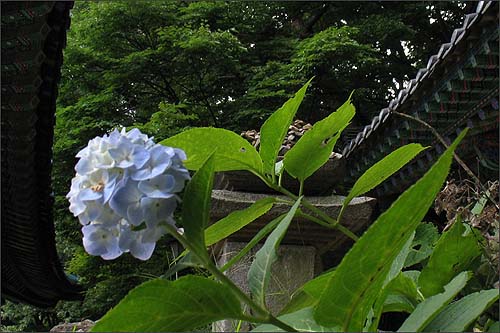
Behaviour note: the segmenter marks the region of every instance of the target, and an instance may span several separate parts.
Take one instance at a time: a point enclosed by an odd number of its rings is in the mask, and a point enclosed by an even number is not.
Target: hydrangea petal
[[[78,199],[82,201],[89,201],[96,200],[102,197],[102,193],[95,191],[89,188],[82,190],[78,196]]]
[[[129,205],[127,211],[127,218],[131,225],[138,226],[143,222],[144,218],[143,211],[141,208],[140,204],[136,204],[134,205]]]
[[[172,192],[176,184],[176,179],[171,175],[167,174],[165,175],[159,175],[154,178],[141,181],[138,185],[139,190],[143,193],[149,197],[154,198],[169,198],[173,196]]]
[[[133,161],[136,168],[139,169],[143,167],[149,160],[150,158],[150,152],[145,149],[141,147],[135,147],[132,156]]]
[[[154,242],[148,243],[144,243],[137,241],[136,242],[135,241],[130,249],[130,253],[136,258],[144,261],[149,259],[151,256],[154,250],[156,243]]]
[[[143,213],[144,219],[149,227],[156,226],[160,222],[168,222],[176,208],[177,204],[176,199],[173,197],[168,199],[164,199],[150,198],[146,197],[141,200],[141,205]]]

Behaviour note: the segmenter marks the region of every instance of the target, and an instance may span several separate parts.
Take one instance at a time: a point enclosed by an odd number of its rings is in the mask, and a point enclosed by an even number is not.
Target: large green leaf
[[[258,173],[262,173],[262,161],[256,149],[247,141],[235,133],[221,128],[215,128],[208,127],[204,128],[196,128],[188,130],[162,141],[161,144],[182,149],[186,152],[187,159],[184,163],[187,168],[193,170],[199,169],[206,159],[216,150],[214,157],[215,171],[246,170],[252,170]]]
[[[274,174],[276,160],[283,141],[291,123],[305,95],[307,88],[312,80],[312,77],[295,95],[295,96],[284,103],[282,107],[272,114],[265,122],[261,128],[260,133],[260,148],[259,152],[263,162],[263,169],[265,174]]]
[[[420,274],[418,283],[421,291],[425,297],[441,292],[444,285],[448,283],[457,273],[468,269],[473,260],[481,254],[481,248],[477,238],[480,235],[475,235],[469,226],[457,220],[452,227],[440,237],[428,262]]]
[[[113,331],[132,332],[155,332],[178,331],[189,331],[217,320],[228,318],[238,319],[242,317],[240,302],[228,287],[210,279],[197,276],[187,276],[173,282],[163,279],[158,279],[146,282],[132,290],[121,302],[96,323],[92,330],[94,332],[109,332]]]
[[[276,200],[274,197],[267,197],[257,201],[247,208],[245,209],[233,212],[209,227],[205,231],[205,242],[206,246],[210,246],[234,233],[269,211],[272,207]]]
[[[369,313],[384,283],[394,261],[409,239],[432,204],[448,173],[454,150],[466,133],[465,130],[421,179],[401,195],[387,211],[380,216],[377,220],[354,245],[344,258],[329,281],[325,284],[323,293],[315,310],[315,318],[318,323],[324,326],[340,326],[343,331],[361,331]]]
[[[422,223],[416,230],[416,234],[412,244],[412,247],[405,262],[404,267],[409,267],[421,262],[430,256],[439,238],[439,233],[436,227],[431,223]]]
[[[427,149],[419,144],[412,143],[401,147],[392,152],[381,160],[372,166],[357,180],[343,203],[342,211],[344,210],[353,198],[366,193],[380,184],[405,165],[423,150]]]
[[[315,322],[313,315],[313,307],[307,307],[292,313],[287,314],[277,317],[279,319],[295,329],[300,332],[337,332],[341,330],[337,327],[329,327],[331,328],[324,327]],[[252,332],[283,332],[283,330],[273,325],[269,324],[263,324],[255,328]]]
[[[419,332],[423,330],[439,313],[465,286],[472,275],[470,272],[463,272],[458,275],[448,284],[444,288],[444,292],[430,297],[420,303],[405,321],[399,329],[398,332]]]
[[[206,161],[195,174],[186,187],[183,198],[182,220],[185,231],[185,236],[193,247],[193,251],[198,257],[208,258],[208,254],[206,250],[204,237],[205,233],[205,227],[208,225],[210,204],[214,175],[214,156],[212,153]]]
[[[265,307],[265,295],[270,277],[272,264],[277,260],[277,253],[276,251],[288,228],[294,216],[296,211],[300,204],[302,198],[299,198],[291,208],[273,232],[269,236],[260,250],[256,253],[255,258],[250,267],[248,274],[248,283],[251,294],[257,300],[261,306]]]
[[[468,295],[457,301],[449,305],[442,311],[426,326],[425,331],[432,332],[461,332],[466,331],[473,322],[478,317],[499,298],[499,293],[498,289],[492,289],[488,290],[484,290]]]
[[[338,110],[330,115],[326,118],[318,122],[300,138],[296,144],[284,155],[284,165],[285,169],[290,175],[303,181],[310,176],[324,164],[328,161],[330,155],[336,142],[344,128],[349,124],[355,113],[355,109],[349,98]]]
[[[247,243],[243,249],[242,249],[223,266],[220,270],[225,271],[244,256],[268,234],[276,227],[286,214],[282,214],[268,223]]]

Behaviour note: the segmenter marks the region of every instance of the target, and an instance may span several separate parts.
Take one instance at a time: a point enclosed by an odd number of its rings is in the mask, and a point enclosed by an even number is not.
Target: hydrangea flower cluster
[[[179,197],[175,194],[183,190],[185,181],[190,179],[189,173],[182,163],[186,158],[184,151],[154,143],[152,139],[137,129],[119,131],[115,129],[111,134],[89,140],[88,145],[75,156],[80,158],[75,168],[76,174],[72,181],[71,189],[67,196],[70,203],[69,209],[79,220],[82,225],[83,241],[84,248],[89,254],[99,256],[106,260],[115,259],[123,253],[129,252],[135,257],[145,261],[150,258],[158,239],[166,233],[165,223],[176,225],[173,216]]]

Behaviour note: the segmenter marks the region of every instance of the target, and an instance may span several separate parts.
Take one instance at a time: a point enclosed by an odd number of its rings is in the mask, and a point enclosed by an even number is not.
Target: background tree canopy
[[[101,135],[117,126],[136,126],[159,141],[189,127],[202,126],[215,126],[237,131],[260,127],[263,121],[311,77],[316,77],[297,117],[310,122],[323,118],[342,104],[353,90],[357,113],[353,126],[365,125],[374,113],[386,106],[389,99],[450,36],[474,2],[247,2],[129,1],[124,2],[77,2],[73,11],[59,92],[54,158],[53,182],[56,199],[55,217],[59,250],[69,272],[78,275],[82,284],[89,288],[83,306],[63,302],[45,317],[45,312],[33,311],[34,321],[17,321],[20,326],[11,328],[27,330],[48,330],[52,323],[42,319],[56,316],[59,321],[86,318],[97,319],[136,285],[148,277],[161,275],[168,265],[167,241],[151,260],[143,263],[128,255],[110,263],[89,256],[82,250],[79,223],[69,212],[65,197],[74,174],[75,154],[93,137]],[[16,317],[27,312],[9,303],[2,308],[3,325],[16,322]]]

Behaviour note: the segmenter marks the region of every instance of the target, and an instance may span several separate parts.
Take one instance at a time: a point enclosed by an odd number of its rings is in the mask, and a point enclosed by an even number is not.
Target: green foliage
[[[113,309],[106,314],[93,328],[92,332],[117,331],[140,332],[175,331],[186,331],[225,318],[233,318],[237,319],[241,317],[240,302],[225,285],[206,278],[194,276],[186,276],[173,282],[161,279],[157,279],[143,284],[133,290]]]
[[[314,124],[312,128],[306,132],[290,150],[284,155],[284,168],[290,175],[298,179],[302,182],[316,171],[327,162],[334,147],[341,133],[349,123],[354,116],[355,109],[349,98],[338,110],[326,118]]]
[[[421,262],[426,259],[430,256],[436,243],[439,238],[439,234],[437,228],[433,224],[429,223],[423,223],[416,229],[416,233],[411,247],[412,247],[404,264],[405,267],[409,267]]]
[[[249,288],[253,296],[262,307],[266,308],[265,296],[271,273],[271,267],[277,259],[277,249],[287,230],[295,214],[297,209],[300,205],[301,198],[299,198],[289,211],[269,236],[263,246],[256,254],[248,273],[248,282]]]
[[[247,208],[242,210],[232,212],[232,213],[208,227],[205,231],[205,245],[208,246],[212,245],[234,233],[263,215],[271,209],[276,200],[274,197],[268,197],[257,201]]]
[[[307,88],[312,80],[311,79],[298,91],[294,97],[290,99],[279,109],[270,116],[262,126],[260,132],[261,138],[261,142],[259,153],[263,161],[263,170],[265,174],[274,176],[275,172],[275,164],[283,141],[291,123],[305,95]]]
[[[195,251],[194,254],[201,259],[208,258],[208,254],[205,245],[205,229],[209,221],[210,202],[214,176],[214,156],[212,153],[199,169],[188,184],[184,192],[183,209],[182,219],[186,238],[193,246]]]
[[[286,314],[298,311],[298,310],[316,305],[323,291],[324,286],[327,282],[333,275],[335,271],[330,271],[325,273],[324,273],[313,279],[309,281],[300,288],[296,290],[291,300],[285,307],[281,312],[281,314]]]
[[[498,322],[493,323],[488,329],[488,332],[496,332],[500,331],[500,322],[496,321]]]
[[[196,112],[190,113],[194,111],[186,105],[182,104],[173,104],[164,102],[160,102],[158,106],[159,110],[151,115],[150,120],[144,124],[136,123],[133,125],[142,131],[141,132],[154,137],[158,142],[175,135],[190,128],[192,123],[196,123],[199,119]]]
[[[498,289],[490,289],[470,294],[455,302],[449,305],[430,322],[425,329],[426,331],[445,332],[452,332],[467,331],[474,320],[478,317],[499,298]]]
[[[313,319],[313,307],[306,307],[298,311],[280,316],[277,318],[287,323],[297,331],[310,332],[334,332],[341,330],[337,327],[324,327],[316,323]],[[251,332],[283,332],[283,330],[269,324],[266,324],[258,326]]]
[[[427,265],[423,269],[419,277],[419,284],[424,296],[430,296],[440,292],[445,284],[446,284],[459,272],[469,269],[473,260],[481,254],[481,249],[480,244],[477,239],[478,235],[474,234],[470,227],[457,220],[449,231],[448,231],[439,239]]]
[[[268,234],[275,229],[278,224],[279,224],[286,214],[283,214],[278,217],[274,219],[267,224],[246,244],[244,248],[235,255],[221,268],[222,273],[223,272],[240,260],[244,256]]]
[[[352,199],[365,193],[374,188],[400,169],[405,165],[424,149],[426,149],[419,144],[408,144],[397,149],[369,168],[355,183],[343,203],[341,215]]]
[[[400,196],[389,209],[378,218],[342,260],[331,279],[327,283],[315,311],[315,319],[324,326],[340,326],[343,331],[361,331],[364,326],[364,322],[384,282],[394,260],[419,224],[429,208],[447,176],[451,162],[453,151],[463,137],[467,132],[463,132],[438,161],[418,182]],[[375,251],[366,251],[367,248],[378,249]]]
[[[214,165],[214,171],[247,170],[254,172],[261,172],[262,168],[262,162],[259,155],[253,146],[249,144],[246,140],[230,131],[218,128],[194,128],[162,141],[161,144],[172,147],[177,147],[183,149],[186,153],[188,157],[184,164],[189,169],[198,170],[209,155],[213,153]]]
[[[471,277],[471,272],[462,272],[453,278],[444,288],[444,292],[437,294],[426,299],[421,303],[414,310],[399,329],[398,332],[421,332],[439,313],[465,286],[467,282]]]
[[[403,312],[412,313],[418,303],[423,300],[418,291],[415,281],[401,272],[392,280],[389,283],[384,290],[387,294],[384,302],[382,312]]]

